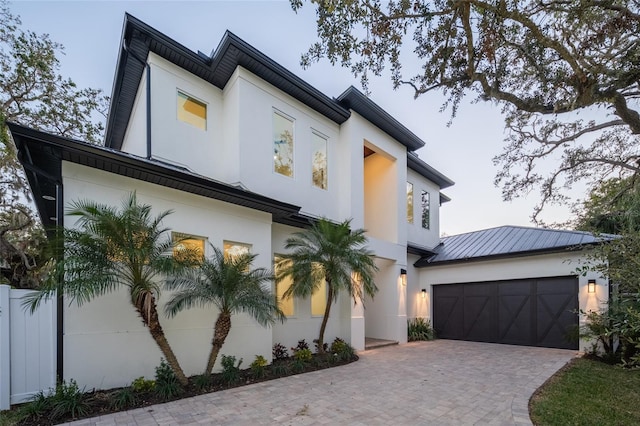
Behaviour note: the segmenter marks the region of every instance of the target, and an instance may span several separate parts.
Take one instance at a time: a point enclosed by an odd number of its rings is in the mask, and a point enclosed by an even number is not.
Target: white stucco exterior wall
[[[440,242],[439,219],[440,221],[440,189],[437,185],[410,169],[407,169],[407,182],[413,183],[413,223],[409,223],[406,219],[406,209],[404,216],[406,224],[406,237],[409,244],[413,243],[423,247],[431,249],[437,246]],[[421,194],[423,190],[430,194],[430,214],[429,229],[422,228],[422,217]],[[406,195],[406,187],[404,193]]]
[[[429,309],[413,310],[412,315],[419,316],[418,313],[428,313],[423,317],[430,318],[433,306],[433,286],[458,283],[468,283],[546,277],[554,277],[576,275],[576,269],[582,265],[581,260],[583,252],[566,252],[514,258],[453,264],[444,266],[432,266],[420,268],[418,284],[411,283],[409,293],[417,295],[421,288],[427,289],[427,299],[429,303]],[[578,304],[580,311],[599,310],[608,300],[609,291],[607,279],[594,272],[590,272],[584,276],[578,276]],[[588,279],[595,279],[597,283],[595,293],[589,295],[587,287]],[[590,342],[580,340],[580,351],[589,348]],[[580,326],[584,324],[584,316],[579,315]]]
[[[66,379],[74,378],[83,387],[109,388],[127,385],[135,378],[141,376],[152,377],[162,355],[128,299],[127,292],[123,290],[97,298],[78,308],[74,303],[64,309],[64,373]],[[88,199],[111,205],[119,205],[129,192],[135,190],[141,203],[152,204],[155,214],[171,208],[175,211],[162,223],[173,230],[205,237],[220,248],[224,239],[251,244],[253,252],[259,254],[254,266],[271,268],[271,218],[269,214],[213,200],[69,163],[63,162],[65,205],[73,200]],[[187,375],[201,374],[204,370],[213,332],[213,325],[217,315],[216,309],[195,309],[183,312],[170,320],[163,315],[164,303],[170,295],[165,291],[158,302],[161,323],[168,340]],[[257,353],[271,360],[272,338],[271,329],[262,327],[246,315],[241,314],[233,316],[231,331],[220,354],[233,355],[250,363]],[[74,218],[65,216],[65,226],[73,226]]]

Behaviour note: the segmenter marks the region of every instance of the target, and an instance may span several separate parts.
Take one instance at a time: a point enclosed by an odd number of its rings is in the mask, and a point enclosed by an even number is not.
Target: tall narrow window
[[[295,316],[294,298],[284,299],[284,294],[289,288],[293,283],[289,275],[287,278],[277,283],[276,284],[276,295],[279,306],[283,313],[288,317]],[[276,266],[274,267],[276,274],[278,273],[278,269],[277,265],[281,258],[278,256],[276,256],[274,261]]]
[[[430,229],[430,194],[425,191],[421,191],[422,217],[422,227],[425,229]]]
[[[327,138],[313,131],[312,136],[312,142],[311,149],[312,155],[312,181],[314,186],[323,189],[327,189]]]
[[[185,260],[189,257],[199,258],[197,260],[203,260],[205,252],[205,238],[176,232],[172,232],[171,235],[173,243],[174,243],[173,252],[174,257],[178,259]]]
[[[251,249],[251,245],[242,243],[228,241],[224,241],[223,246],[224,254],[225,258],[231,258],[240,255],[250,253]]]
[[[206,130],[207,108],[206,104],[182,92],[178,91],[177,94],[177,118],[181,121],[190,124],[203,130]]]
[[[274,171],[285,176],[293,177],[294,167],[294,121],[278,112],[273,111],[273,133],[274,165]]]
[[[317,290],[311,295],[311,310],[312,316],[323,316],[324,314],[327,302],[327,286],[326,281],[323,277],[319,279]]]
[[[412,224],[414,223],[413,202],[413,184],[409,182],[407,182],[406,191],[406,195],[407,221],[408,223]]]

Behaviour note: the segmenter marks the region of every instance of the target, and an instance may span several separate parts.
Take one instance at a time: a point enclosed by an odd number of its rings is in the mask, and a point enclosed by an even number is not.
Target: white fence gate
[[[42,303],[38,310],[32,314],[21,305],[23,296],[29,293],[29,290],[15,290],[6,285],[0,285],[0,410],[7,409],[13,404],[25,402],[37,392],[55,387],[56,377],[56,306],[55,299]]]

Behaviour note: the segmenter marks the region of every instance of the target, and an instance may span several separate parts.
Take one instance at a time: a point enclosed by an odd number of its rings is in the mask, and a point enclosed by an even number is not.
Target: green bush
[[[84,392],[84,388],[80,390],[75,380],[70,379],[68,383],[63,380],[56,385],[55,393],[49,397],[51,410],[50,414],[51,418],[56,419],[67,417],[74,418],[87,415],[91,411],[90,402],[90,398]]]
[[[268,363],[266,359],[262,356],[260,355],[256,355],[256,357],[254,361],[250,364],[250,368],[254,377],[256,378],[260,378],[264,377],[265,373],[265,367],[266,367]]]
[[[231,385],[236,384],[240,379],[240,366],[243,360],[242,358],[238,361],[236,366],[236,356],[230,356],[222,355],[221,364],[223,369],[221,374],[221,378],[224,384]]]
[[[161,399],[167,400],[176,397],[182,393],[182,389],[173,370],[165,360],[161,358],[161,362],[159,366],[155,368],[155,384],[154,391]]]
[[[196,376],[194,379],[194,384],[197,389],[201,391],[202,391],[206,390],[210,388],[212,383],[212,378],[210,374],[203,374]]]
[[[127,387],[119,390],[114,393],[111,397],[111,406],[116,410],[123,410],[133,406],[137,403],[136,391],[131,387]]]
[[[289,354],[287,348],[283,345],[279,343],[276,343],[273,347],[272,353],[274,361],[275,360],[283,360],[288,358]]]
[[[131,387],[133,391],[139,393],[152,391],[155,387],[155,380],[147,380],[142,376],[132,381]]]
[[[274,363],[272,367],[272,371],[275,376],[284,376],[288,375],[290,370],[288,365],[286,364],[288,363]]]
[[[435,337],[435,333],[433,329],[429,320],[422,318],[418,317],[407,321],[408,331],[408,341],[424,341],[433,340]]]
[[[336,338],[332,343],[330,349],[332,354],[334,354],[335,359],[342,361],[347,361],[352,359],[355,355],[355,351],[353,347],[340,338]]]
[[[294,354],[294,359],[298,361],[301,361],[306,362],[311,361],[311,360],[313,356],[311,350],[307,347],[308,348],[300,349],[296,350]]]

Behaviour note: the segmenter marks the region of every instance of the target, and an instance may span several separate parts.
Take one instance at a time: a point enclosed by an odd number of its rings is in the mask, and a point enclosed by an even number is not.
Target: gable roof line
[[[412,170],[435,183],[442,189],[453,186],[455,183],[449,178],[422,160],[414,153],[409,152],[407,155],[407,166]],[[450,199],[445,196],[446,200],[444,201],[450,201]]]

